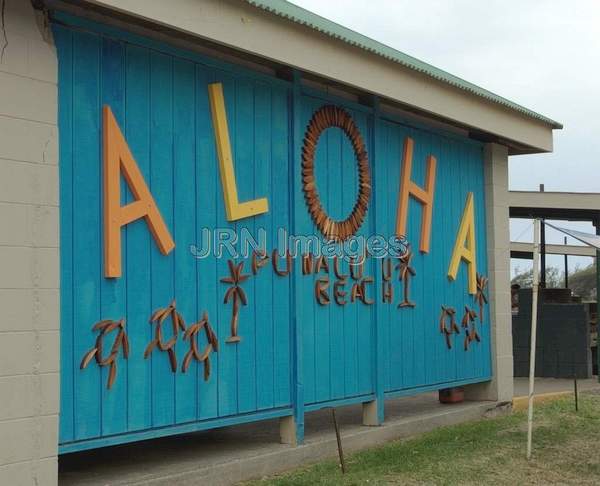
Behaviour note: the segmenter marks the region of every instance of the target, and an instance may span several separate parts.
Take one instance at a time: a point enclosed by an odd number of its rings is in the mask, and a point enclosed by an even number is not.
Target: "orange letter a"
[[[104,242],[105,278],[120,277],[122,273],[121,262],[121,227],[143,217],[148,225],[152,235],[162,254],[166,255],[173,249],[175,245],[155,202],[133,157],[125,139],[109,106],[105,105],[103,109],[104,189]],[[120,195],[120,180],[121,170],[135,200],[125,206],[121,206]]]

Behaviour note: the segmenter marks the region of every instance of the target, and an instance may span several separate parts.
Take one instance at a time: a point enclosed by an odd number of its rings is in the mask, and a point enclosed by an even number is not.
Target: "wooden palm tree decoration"
[[[461,324],[464,329],[465,327],[465,334],[464,347],[465,351],[468,350],[470,343],[475,340],[479,343],[481,341],[480,337],[477,332],[476,327],[476,323],[477,313],[473,310],[466,306],[465,307],[465,313],[462,319]]]
[[[230,275],[227,277],[221,278],[220,282],[231,284],[231,285],[225,294],[224,303],[227,304],[232,300],[231,335],[226,341],[228,343],[235,343],[241,341],[241,338],[238,334],[238,323],[240,304],[247,305],[247,298],[245,292],[240,285],[249,278],[249,275],[244,275],[242,274],[244,262],[241,262],[236,266],[232,260],[228,260],[228,264]]]
[[[122,319],[118,321],[106,320],[99,321],[92,328],[92,332],[100,331],[96,339],[95,347],[94,347],[84,355],[80,365],[80,369],[85,369],[94,356],[99,366],[110,366],[109,374],[106,388],[111,389],[116,378],[117,367],[117,363],[116,359],[121,347],[125,360],[129,355],[129,343],[127,335],[125,331],[125,321]],[[103,348],[103,339],[115,329],[119,329],[107,358],[102,358]]]
[[[209,357],[211,352],[218,352],[218,342],[217,337],[212,328],[208,320],[208,316],[205,311],[201,320],[193,324],[187,328],[184,334],[184,340],[189,339],[190,343],[190,348],[184,358],[182,368],[184,374],[187,370],[193,358],[197,360],[204,363],[204,380],[207,381],[210,375],[211,366]],[[205,332],[207,343],[201,354],[198,348],[197,335],[203,330]]]
[[[176,303],[174,299],[167,308],[159,308],[154,312],[149,321],[151,325],[155,322],[155,337],[148,345],[144,353],[144,358],[148,358],[157,345],[160,351],[167,351],[172,371],[176,373],[177,367],[177,360],[174,347],[178,338],[178,330],[185,331],[185,324],[182,316],[176,309]],[[163,340],[162,331],[162,325],[169,316],[171,317],[173,336],[166,342]]]
[[[444,335],[448,349],[452,348],[451,340],[450,337],[453,332],[460,335],[460,331],[456,323],[455,316],[456,312],[454,308],[450,307],[441,306],[442,311],[439,322],[440,333],[444,334]]]
[[[406,251],[399,259],[399,263],[396,265],[396,269],[399,270],[399,280],[403,282],[403,301],[398,306],[398,308],[405,307],[415,307],[415,303],[410,301],[409,296],[409,291],[410,279],[416,275],[416,272],[411,265],[412,256],[412,252],[408,244]]]
[[[488,303],[488,299],[484,292],[485,292],[488,281],[487,277],[477,273],[476,278],[476,292],[475,299],[479,306],[479,315],[480,321],[483,325],[484,317],[483,306]]]

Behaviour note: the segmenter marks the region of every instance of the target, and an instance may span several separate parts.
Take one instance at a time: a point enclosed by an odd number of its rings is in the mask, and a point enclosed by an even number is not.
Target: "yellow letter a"
[[[475,233],[473,192],[468,192],[466,203],[454,247],[448,271],[448,276],[451,280],[455,280],[458,271],[458,267],[461,260],[466,262],[468,269],[468,278],[469,294],[476,294],[476,256]]]
[[[120,277],[122,273],[121,262],[121,227],[144,217],[155,240],[162,254],[166,255],[175,247],[174,243],[155,202],[133,157],[125,139],[109,106],[104,105],[103,111],[104,184],[104,241],[105,277]],[[120,179],[121,169],[135,200],[125,206],[121,206],[120,199]]]

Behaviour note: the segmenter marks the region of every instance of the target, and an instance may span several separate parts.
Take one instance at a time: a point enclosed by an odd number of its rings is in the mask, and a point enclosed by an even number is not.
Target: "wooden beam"
[[[596,250],[592,247],[580,245],[550,244],[546,244],[546,254],[566,255],[579,256],[596,257]],[[511,242],[510,247],[511,257],[518,258],[532,258],[533,244],[525,242]],[[521,256],[515,256],[517,255],[523,255]]]

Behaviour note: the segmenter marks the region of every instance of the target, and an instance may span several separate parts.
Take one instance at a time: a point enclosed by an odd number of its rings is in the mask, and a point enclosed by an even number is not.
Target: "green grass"
[[[526,460],[526,412],[441,428],[412,439],[393,442],[381,447],[360,452],[346,457],[347,473],[342,476],[338,463],[331,460],[275,477],[249,483],[255,485],[384,485],[393,484],[464,485],[487,484],[493,485],[600,484],[600,395],[581,395],[578,413],[574,411],[573,398],[569,397],[537,406],[534,417],[534,445],[532,461]]]

